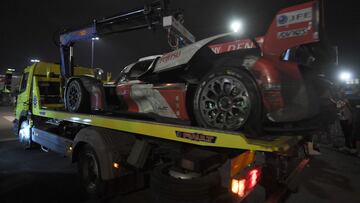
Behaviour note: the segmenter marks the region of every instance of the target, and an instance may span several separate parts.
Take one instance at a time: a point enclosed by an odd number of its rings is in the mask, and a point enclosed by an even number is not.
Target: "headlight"
[[[352,73],[347,71],[343,71],[345,72],[341,72],[339,75],[339,79],[344,82],[349,81],[352,77]]]

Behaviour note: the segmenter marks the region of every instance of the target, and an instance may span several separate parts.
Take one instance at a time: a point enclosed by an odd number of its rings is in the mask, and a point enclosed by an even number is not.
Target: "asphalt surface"
[[[17,139],[11,130],[13,125],[12,126],[12,122],[14,119],[14,112],[10,107],[6,107],[0,106],[0,140],[3,141],[13,140]]]
[[[7,202],[98,202],[88,198],[82,190],[80,182],[76,174],[76,165],[70,163],[69,159],[51,152],[46,153],[39,149],[29,150],[23,150],[16,140],[11,130],[12,124],[9,116],[13,115],[10,108],[6,108],[0,107],[0,203]],[[347,154],[341,153],[327,147],[321,148],[322,155],[313,158],[310,162],[309,166],[304,170],[300,187],[297,193],[292,194],[287,198],[286,202],[291,203],[305,202],[310,203],[335,202],[360,203],[360,159]],[[149,202],[150,194],[148,190],[145,190],[125,195],[120,195],[111,199],[104,200],[104,202],[142,203]]]

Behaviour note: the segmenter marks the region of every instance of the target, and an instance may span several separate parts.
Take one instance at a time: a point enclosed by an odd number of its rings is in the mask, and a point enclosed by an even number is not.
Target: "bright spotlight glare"
[[[39,63],[41,61],[38,59],[31,59],[31,62],[34,63]]]
[[[351,79],[352,78],[352,74],[349,72],[341,72],[339,75],[339,79],[342,81],[347,81]]]
[[[231,30],[234,32],[239,32],[242,28],[242,23],[239,21],[233,21],[230,25]]]
[[[97,41],[101,38],[97,37],[93,37],[92,39],[93,41]]]

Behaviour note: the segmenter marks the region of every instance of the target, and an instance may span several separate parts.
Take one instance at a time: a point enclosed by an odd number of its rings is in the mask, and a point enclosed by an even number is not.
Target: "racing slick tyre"
[[[250,136],[259,136],[261,129],[261,113],[262,105],[260,93],[252,76],[241,67],[220,67],[212,70],[204,77],[198,86],[194,96],[194,101],[193,106],[195,118],[198,125],[203,127],[234,131],[243,130],[249,133]]]
[[[31,132],[31,128],[28,120],[24,120],[22,121],[21,121],[18,134],[20,143],[24,149],[31,149],[34,145],[34,144],[31,138],[32,134]]]
[[[89,95],[80,80],[75,79],[71,81],[70,81],[67,87],[66,92],[65,102],[67,110],[70,112],[87,113],[91,110],[90,109]]]
[[[104,182],[101,178],[100,163],[98,158],[94,150],[88,145],[83,145],[79,152],[79,159],[77,163],[78,167],[78,173],[81,179],[83,185],[88,195],[92,198],[98,198],[103,197],[106,193],[106,182]]]
[[[204,203],[211,202],[215,198],[219,191],[220,181],[220,176],[218,172],[213,172],[203,176],[186,179],[177,178],[170,175],[172,164],[164,164],[154,169],[151,175],[150,183],[150,187],[153,197],[154,202],[181,203]]]

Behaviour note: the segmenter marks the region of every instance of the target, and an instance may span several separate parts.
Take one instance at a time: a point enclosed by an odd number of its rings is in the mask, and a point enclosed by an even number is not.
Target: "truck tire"
[[[105,195],[106,191],[106,182],[102,180],[101,175],[100,163],[98,158],[94,150],[88,145],[83,145],[79,152],[79,158],[77,163],[78,165],[78,172],[79,174],[84,187],[88,195],[92,198],[99,198]]]
[[[200,83],[195,93],[193,106],[195,118],[198,125],[203,127],[234,131],[245,130],[252,136],[256,136],[260,133],[255,133],[261,129],[262,114],[262,102],[259,90],[258,89],[256,83],[250,74],[242,67],[232,67],[224,66],[213,69],[205,76]]]
[[[220,184],[220,176],[218,172],[214,172],[204,176],[196,178],[190,179],[185,180],[176,178],[169,175],[169,170],[172,165],[170,164],[166,164],[155,168],[152,173],[150,181],[150,187],[153,197],[154,202],[181,203],[202,203],[211,202],[216,195],[219,189]]]
[[[20,124],[18,132],[19,140],[19,141],[23,148],[27,150],[32,148],[34,144],[31,137],[32,137],[31,128],[28,120],[26,119],[27,120],[22,120]]]
[[[89,95],[85,88],[84,87],[81,81],[77,79],[71,80],[68,85],[66,91],[65,103],[66,107],[69,112],[86,113],[90,112],[90,106]]]

